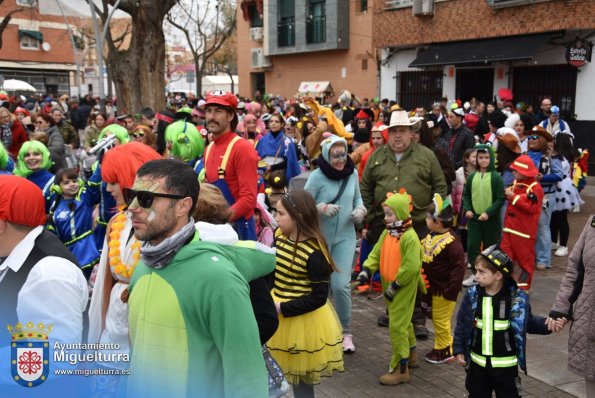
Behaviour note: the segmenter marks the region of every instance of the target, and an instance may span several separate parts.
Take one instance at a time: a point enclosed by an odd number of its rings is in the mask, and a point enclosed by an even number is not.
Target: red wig
[[[154,149],[144,144],[137,142],[133,142],[118,146],[106,152],[101,165],[101,175],[104,182],[109,183],[118,183],[121,189],[132,188],[138,169],[145,163],[154,160],[163,158]]]

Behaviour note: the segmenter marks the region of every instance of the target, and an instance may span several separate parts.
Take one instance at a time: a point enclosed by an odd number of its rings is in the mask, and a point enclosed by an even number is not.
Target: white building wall
[[[593,62],[591,62],[580,68],[577,78],[577,85],[575,101],[575,112],[577,120],[585,121],[586,120],[595,120],[595,66]]]
[[[417,50],[402,50],[404,51],[399,51],[391,57],[381,66],[380,77],[380,98],[387,98],[390,100],[396,100],[398,95],[397,88],[398,83],[396,77],[397,72],[402,71],[410,71],[421,70],[417,68],[409,68],[409,64],[414,61],[417,56]],[[389,53],[387,50],[382,50],[382,59],[386,59]]]
[[[443,69],[443,96],[447,97],[451,101],[455,99],[456,87],[456,68],[452,65],[446,65]]]

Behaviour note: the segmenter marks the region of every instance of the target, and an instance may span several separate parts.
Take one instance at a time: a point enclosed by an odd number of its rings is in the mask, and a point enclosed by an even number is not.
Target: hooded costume
[[[418,287],[425,293],[425,285],[421,274],[422,258],[422,249],[418,236],[412,227],[411,216],[412,205],[410,196],[404,191],[397,194],[387,193],[388,198],[383,205],[389,207],[397,217],[396,225],[387,225],[363,266],[369,276],[380,269],[381,283],[385,292],[391,287],[398,287],[392,301],[386,300],[389,318],[389,332],[393,350],[393,354],[390,363],[390,373],[396,372],[398,367],[401,374],[407,374],[405,381],[408,381],[408,363],[411,351],[415,348],[416,342],[412,321],[411,323]]]
[[[340,207],[337,214],[332,217],[322,214],[320,216],[321,229],[327,242],[332,256],[339,270],[331,275],[331,287],[338,315],[345,332],[349,332],[351,321],[351,290],[350,285],[354,251],[356,243],[356,233],[352,214],[357,207],[365,212],[359,188],[358,176],[349,157],[342,171],[338,171],[330,165],[330,150],[333,145],[343,145],[347,152],[347,144],[345,139],[333,135],[322,142],[319,163],[320,168],[313,171],[309,177],[304,188],[311,193],[317,204],[329,204],[336,197],[344,184],[343,193],[332,203]]]
[[[535,265],[535,244],[544,193],[542,187],[535,179],[538,172],[530,157],[526,155],[521,155],[509,167],[528,178],[520,182],[515,181],[512,188],[514,194],[508,198],[508,203],[504,220],[504,225],[501,244],[501,248],[513,261],[517,262],[521,269],[516,279],[520,287],[529,291]]]
[[[383,139],[383,144],[386,144],[388,140],[388,130],[382,122],[378,122],[373,128],[370,134],[369,145],[361,157],[358,168],[358,172],[360,179],[363,174],[364,170],[369,158],[372,154],[378,148],[374,147],[372,140],[373,133],[377,131],[381,132]],[[359,150],[359,148],[364,147],[363,144],[351,154],[353,160],[353,154]]]
[[[300,174],[301,171],[297,157],[297,152],[293,140],[285,135],[284,130],[274,133],[270,131],[266,134],[257,142],[256,149],[260,158],[264,160],[267,158],[271,159],[272,163],[267,162],[274,170],[276,163],[282,159],[285,161],[285,178],[287,183],[294,177]]]
[[[478,170],[469,175],[464,189],[463,198],[463,214],[469,211],[473,212],[473,217],[467,219],[468,238],[467,243],[468,262],[473,264],[482,246],[487,247],[495,244],[499,242],[501,230],[500,210],[504,202],[504,188],[502,178],[495,169],[495,160],[494,153],[490,145],[475,145],[478,154],[487,152],[490,158],[490,162],[485,173]],[[477,218],[483,213],[486,213],[489,218],[485,221],[481,221]]]

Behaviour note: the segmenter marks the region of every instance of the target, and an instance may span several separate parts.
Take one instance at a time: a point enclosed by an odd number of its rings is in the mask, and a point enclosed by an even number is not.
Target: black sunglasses
[[[180,195],[160,193],[147,191],[138,191],[131,189],[124,189],[123,192],[124,198],[127,205],[130,206],[135,199],[137,199],[140,206],[144,208],[151,208],[154,198],[157,197],[175,199],[183,199],[186,197]]]

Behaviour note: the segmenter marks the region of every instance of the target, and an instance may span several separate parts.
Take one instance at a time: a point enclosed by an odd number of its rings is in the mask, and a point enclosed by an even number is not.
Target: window
[[[249,13],[250,17],[250,26],[251,28],[256,27],[263,27],[263,20],[260,13],[258,11],[255,3],[250,3],[248,6]]]
[[[413,5],[413,0],[385,0],[386,8],[387,9],[392,9],[410,7]]]
[[[17,6],[32,7],[36,7],[37,5],[37,0],[16,0],[16,2]]]
[[[325,0],[308,0],[308,11],[306,27],[306,39],[307,44],[320,43],[324,43],[326,40],[326,14],[325,10],[326,2]]]
[[[29,30],[19,30],[20,47],[24,49],[39,49],[40,45],[43,41],[43,36],[41,32]]]
[[[357,3],[359,6],[359,12],[363,13],[367,12],[368,6],[368,1],[366,0],[358,0]]]
[[[295,46],[295,0],[278,0],[279,17],[278,28],[278,46],[282,47]]]
[[[436,71],[423,71],[397,72],[397,84],[398,96],[397,101],[403,109],[412,109],[421,106],[428,107],[434,102],[440,99],[442,95],[443,73],[441,69]]]
[[[522,6],[524,5],[537,3],[542,2],[551,1],[553,0],[487,0],[487,4],[492,7],[495,8],[502,8],[507,7]]]

